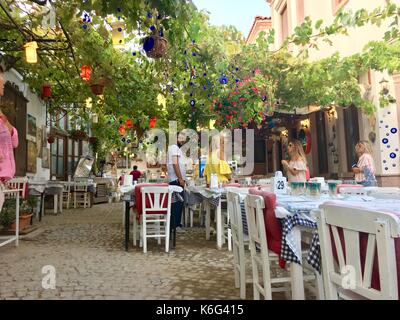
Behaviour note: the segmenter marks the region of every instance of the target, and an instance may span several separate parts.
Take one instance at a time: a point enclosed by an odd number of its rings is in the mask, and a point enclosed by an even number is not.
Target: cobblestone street
[[[108,204],[96,205],[89,209],[66,210],[60,215],[45,214],[38,230],[24,237],[17,248],[12,243],[0,249],[0,299],[239,299],[239,290],[235,289],[232,263],[233,255],[225,248],[219,252],[216,248],[215,236],[209,241],[205,240],[204,228],[187,228],[185,233],[177,234],[177,248],[169,253],[163,252],[164,246],[150,240],[148,254],[143,254],[142,249],[131,246],[128,253],[123,250],[122,204]],[[53,265],[56,270],[56,289],[42,289],[42,267],[46,265]],[[252,286],[248,284],[248,297],[252,298]]]

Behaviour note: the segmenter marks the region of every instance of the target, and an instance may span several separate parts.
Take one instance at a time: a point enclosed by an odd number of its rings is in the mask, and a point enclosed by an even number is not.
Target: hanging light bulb
[[[31,41],[33,42],[29,42],[24,45],[26,57],[26,62],[32,64],[37,63],[37,52],[38,46],[36,41]]]

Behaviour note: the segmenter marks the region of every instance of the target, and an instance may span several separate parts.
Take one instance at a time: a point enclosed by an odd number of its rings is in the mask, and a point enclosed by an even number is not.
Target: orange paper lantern
[[[133,124],[133,121],[131,119],[127,119],[126,122],[127,123],[125,123],[127,128],[132,128]]]
[[[121,136],[125,135],[126,131],[125,125],[120,125],[119,130],[119,132]]]
[[[88,66],[87,65],[83,65],[81,68],[81,76],[82,80],[87,81],[89,81],[91,76],[91,68]]]
[[[153,118],[150,118],[149,122],[149,126],[150,128],[154,128],[156,124],[157,120],[156,117],[151,117]]]

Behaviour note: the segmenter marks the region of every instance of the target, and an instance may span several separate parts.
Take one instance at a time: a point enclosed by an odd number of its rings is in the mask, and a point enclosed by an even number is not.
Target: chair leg
[[[231,228],[228,228],[228,240],[227,238],[228,244],[228,250],[231,251],[232,251],[232,233]]]
[[[157,222],[157,232],[159,236],[161,233],[161,231],[160,222]],[[157,239],[158,245],[161,245],[161,237],[160,235]]]
[[[74,192],[74,207],[76,210],[77,206],[77,194],[78,193]]]
[[[133,217],[133,246],[136,246],[137,242],[137,222],[136,215],[134,212]]]
[[[142,228],[142,232],[143,236],[142,235],[143,241],[143,252],[146,253],[147,253],[147,237],[146,226],[147,228],[146,224],[146,220],[143,214]]]
[[[167,219],[165,229],[165,237],[166,235],[165,242],[165,250],[168,254],[169,250],[170,240],[170,217],[167,217]]]
[[[240,275],[239,273],[240,281],[240,297],[241,299],[245,299],[246,297],[246,278],[245,267],[241,265],[240,266]]]

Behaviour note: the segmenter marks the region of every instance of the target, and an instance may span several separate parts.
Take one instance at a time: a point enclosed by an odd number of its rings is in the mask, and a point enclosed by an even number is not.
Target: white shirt
[[[174,156],[178,156],[178,162],[181,174],[183,179],[186,179],[186,172],[185,167],[184,156],[182,152],[178,146],[176,145],[170,145],[168,149],[167,165],[168,175],[168,179],[170,182],[173,181],[178,180],[178,178],[173,167],[173,158]]]

